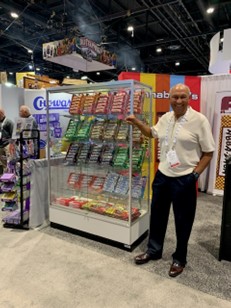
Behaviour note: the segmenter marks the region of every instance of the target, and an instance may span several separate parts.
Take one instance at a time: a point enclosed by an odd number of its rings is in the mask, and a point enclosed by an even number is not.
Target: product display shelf
[[[39,147],[40,134],[38,130],[29,130],[25,129],[20,132],[20,137],[15,141],[19,146],[19,157],[12,160],[10,164],[14,170],[15,175],[18,177],[18,184],[19,186],[17,198],[17,203],[19,204],[18,209],[14,210],[8,215],[3,218],[3,226],[6,228],[14,228],[28,230],[29,228],[29,221],[30,199],[30,159],[35,159],[39,158],[39,151],[37,150]],[[31,142],[31,146],[32,148],[30,152],[25,153],[25,144]]]
[[[114,125],[119,125],[116,134],[111,137],[105,134],[102,140],[91,139],[92,125],[86,138],[81,135],[85,128],[88,129],[88,124],[80,131],[79,123],[69,123],[75,131],[72,141],[69,135],[64,133],[63,139],[70,142],[66,158],[59,165],[49,166],[49,190],[50,206],[49,213],[51,226],[66,227],[120,243],[128,248],[143,235],[147,232],[149,225],[150,187],[150,167],[151,147],[149,140],[144,142],[137,143],[133,138],[133,127],[126,123],[125,119],[127,115],[135,113],[138,117],[144,118],[151,126],[152,122],[151,101],[151,87],[133,80],[124,80],[126,81],[51,88],[46,90],[46,97],[48,102],[52,93],[69,93],[75,95],[94,95],[100,93],[107,96],[121,94],[127,97],[127,109],[121,112],[113,112],[113,100],[106,113],[90,113],[68,114],[64,116],[78,122],[87,119],[93,120],[106,121],[104,127],[105,131],[107,126],[114,129]],[[110,163],[102,160],[103,146],[112,147]],[[143,96],[142,109],[138,110],[137,106],[133,106],[134,96],[141,92]],[[126,130],[126,124],[128,132],[125,140],[117,140],[116,137],[121,126]],[[50,152],[48,148],[48,164],[50,159]],[[81,156],[81,149],[86,154]],[[72,153],[67,160],[68,152]],[[76,155],[72,162],[73,152]],[[49,108],[46,114],[49,118]],[[97,160],[94,155],[100,155]],[[118,105],[118,99],[114,111]],[[98,184],[102,180],[102,185]]]

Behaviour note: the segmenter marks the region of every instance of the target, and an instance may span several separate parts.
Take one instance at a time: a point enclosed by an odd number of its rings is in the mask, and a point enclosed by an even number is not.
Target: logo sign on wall
[[[55,109],[60,109],[62,110],[69,109],[69,108],[71,101],[70,99],[62,99],[56,98],[54,99],[50,99],[48,103],[49,107],[50,110]],[[47,105],[46,100],[43,96],[38,96],[34,98],[33,102],[33,106],[35,110],[46,110]]]
[[[46,112],[47,107],[46,96],[46,91],[42,89],[40,90],[24,90],[25,99],[24,97],[25,104],[31,109],[32,114],[36,120],[38,127],[40,131],[40,148],[44,148],[46,146],[47,136],[47,125],[49,124],[51,138],[61,138],[64,131],[65,131],[69,121],[69,119],[63,115],[69,114],[68,112],[71,101],[72,95],[67,93],[55,93],[50,95],[48,103],[49,109],[49,123],[47,123],[47,116]]]

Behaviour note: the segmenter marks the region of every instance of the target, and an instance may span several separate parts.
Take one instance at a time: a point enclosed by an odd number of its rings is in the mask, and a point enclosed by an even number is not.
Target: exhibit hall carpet
[[[145,251],[147,242],[147,237],[131,252],[81,236],[73,234],[46,226],[27,231],[0,227],[0,245],[1,249],[0,276],[0,308],[6,308],[37,307],[41,308],[110,307],[148,307],[167,308],[177,307],[197,308],[210,307],[231,308],[231,262],[223,260],[218,262],[220,242],[220,234],[223,198],[199,192],[195,222],[189,244],[188,257],[188,263],[183,273],[175,278],[169,278],[168,273],[171,262],[171,255],[175,247],[175,234],[173,216],[171,211],[162,260],[151,261],[147,264],[138,266],[133,261],[135,255]]]

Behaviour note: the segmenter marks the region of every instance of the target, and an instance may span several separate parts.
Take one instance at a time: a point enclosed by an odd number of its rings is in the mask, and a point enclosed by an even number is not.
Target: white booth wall
[[[24,90],[23,88],[13,87],[8,87],[4,85],[0,84],[0,107],[4,109],[7,118],[11,119],[14,123],[16,117],[18,117],[19,110],[19,106],[23,104],[24,102]]]

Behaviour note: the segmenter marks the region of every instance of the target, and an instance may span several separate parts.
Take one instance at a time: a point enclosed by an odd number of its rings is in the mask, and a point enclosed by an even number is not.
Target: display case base
[[[125,249],[131,250],[135,243],[145,234],[147,235],[149,224],[149,216],[147,212],[144,213],[136,220],[131,225],[126,221],[121,221],[114,218],[107,217],[99,215],[94,213],[88,212],[81,210],[75,210],[63,207],[52,205],[50,207],[50,218],[51,226],[55,227],[60,226],[65,227],[96,237],[104,239],[113,242],[117,247],[116,243],[122,245]]]
[[[95,241],[121,249],[126,251],[131,252],[143,241],[145,240],[145,239],[148,235],[148,231],[147,231],[142,235],[141,235],[139,239],[138,239],[131,245],[122,244],[122,243],[107,239],[107,238],[102,237],[98,236],[85,232],[68,227],[58,224],[50,222],[50,227],[56,229],[61,230],[65,232],[71,233],[75,235],[79,236]]]

